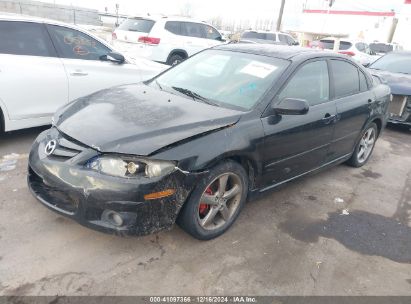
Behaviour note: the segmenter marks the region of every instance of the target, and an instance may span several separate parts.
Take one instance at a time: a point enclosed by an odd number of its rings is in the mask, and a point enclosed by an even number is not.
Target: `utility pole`
[[[281,5],[278,18],[277,20],[277,24],[276,31],[280,31],[281,29],[282,18],[285,4],[285,0],[281,0]]]

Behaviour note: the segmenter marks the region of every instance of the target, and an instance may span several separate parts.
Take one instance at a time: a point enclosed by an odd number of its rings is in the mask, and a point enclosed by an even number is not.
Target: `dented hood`
[[[57,128],[65,134],[86,145],[94,148],[102,152],[109,152],[140,155],[149,155],[160,149],[185,139],[230,125],[238,121],[242,112],[206,104],[153,88],[143,84],[135,84],[107,89],[79,99],[57,112],[54,120]]]

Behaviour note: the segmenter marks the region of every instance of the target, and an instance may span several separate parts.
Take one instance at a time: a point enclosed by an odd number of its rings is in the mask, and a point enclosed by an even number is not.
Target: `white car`
[[[136,60],[132,63],[120,54],[115,52],[106,42],[74,26],[44,19],[7,14],[0,16],[0,130],[7,131],[50,124],[52,116],[57,109],[72,100],[112,86],[129,83],[135,83],[152,77],[168,67],[145,59]]]
[[[378,59],[379,57],[372,51],[367,43],[360,41],[348,40],[344,39],[340,39],[340,44],[338,52],[349,56],[361,64],[366,66]],[[330,37],[320,39],[317,48],[332,50],[334,49],[334,45],[336,38]]]
[[[173,65],[177,64],[192,55],[201,51],[201,50],[215,46],[224,42],[221,34],[212,26],[204,22],[182,17],[166,17],[162,16],[158,17],[150,16],[145,17],[135,17],[126,19],[112,34],[112,43],[118,49],[126,52],[131,56],[141,56],[157,62]]]
[[[290,35],[286,33],[280,32],[261,31],[247,30],[242,33],[241,36],[240,41],[244,42],[255,43],[268,43],[272,44],[295,45],[299,45],[299,43]]]
[[[404,49],[403,46],[397,43],[393,43],[375,42],[371,42],[369,45],[370,49],[374,52],[379,56],[382,56],[386,54],[387,53],[395,51],[401,51]]]

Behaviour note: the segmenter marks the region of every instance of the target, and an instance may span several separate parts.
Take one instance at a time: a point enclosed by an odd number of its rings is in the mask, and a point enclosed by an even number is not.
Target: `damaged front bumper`
[[[393,99],[390,103],[388,111],[389,113],[389,117],[388,122],[394,124],[399,124],[409,126],[411,126],[411,96],[397,95],[393,95]]]
[[[83,165],[90,159],[98,155],[97,151],[64,136],[58,132],[55,127],[40,134],[34,143],[29,156],[28,185],[34,196],[47,207],[58,213],[71,218],[83,225],[97,230],[109,233],[143,235],[172,227],[180,210],[201,174],[189,173],[177,170],[166,176],[158,178],[137,177],[133,178],[113,177],[88,169]],[[45,147],[48,142],[53,139],[57,141],[57,147],[54,154],[46,155]],[[172,189],[166,197],[146,200],[148,194],[163,192]]]

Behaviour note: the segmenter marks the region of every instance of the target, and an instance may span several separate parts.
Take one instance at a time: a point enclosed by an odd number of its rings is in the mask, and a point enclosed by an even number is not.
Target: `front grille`
[[[59,138],[57,140],[57,145],[55,149],[51,155],[49,156],[57,160],[65,161],[74,157],[81,152],[87,148],[78,143],[73,140],[66,137],[63,137],[63,135],[59,134]]]
[[[388,110],[391,116],[396,116],[400,117],[402,116],[407,105],[407,99],[410,99],[406,96],[400,95],[393,95],[393,99],[390,103],[389,108]]]
[[[41,200],[51,207],[60,211],[67,214],[73,215],[78,208],[79,199],[73,194],[69,192],[66,192],[49,185],[38,175],[29,167],[29,183],[32,190]]]

